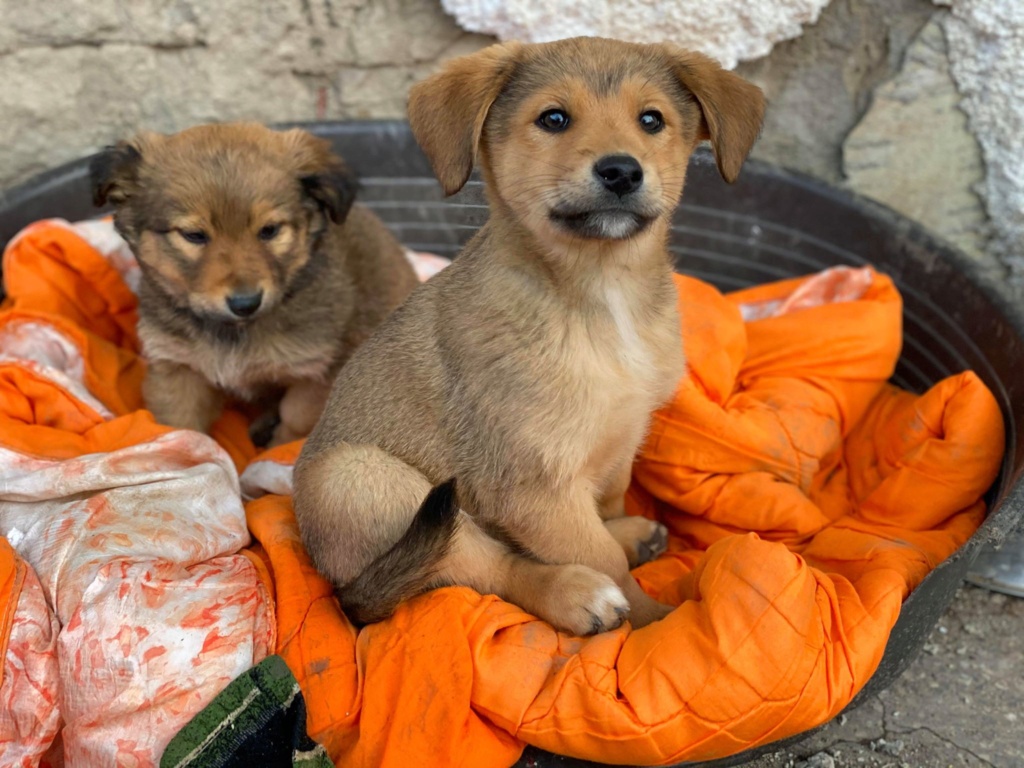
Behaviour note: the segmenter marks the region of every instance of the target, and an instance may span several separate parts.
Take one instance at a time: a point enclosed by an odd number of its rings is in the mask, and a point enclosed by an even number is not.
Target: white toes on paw
[[[620,589],[612,582],[597,589],[593,595],[589,610],[592,618],[590,635],[616,628],[625,620],[629,613],[630,608],[629,603]]]
[[[593,614],[600,616],[606,615],[620,611],[628,611],[629,604],[624,595],[617,585],[612,583],[603,586],[597,589],[593,596],[590,609]]]
[[[623,593],[610,577],[587,567],[579,565],[559,566],[559,575],[550,586],[546,608],[541,616],[555,627],[579,636],[589,635],[611,630],[622,624],[628,616],[630,608],[628,601]]]

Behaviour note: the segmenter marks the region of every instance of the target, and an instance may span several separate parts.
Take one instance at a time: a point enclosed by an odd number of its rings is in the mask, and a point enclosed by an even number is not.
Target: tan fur
[[[338,588],[343,606],[370,620],[391,611],[396,600],[433,585],[460,584],[513,601],[561,629],[582,634],[613,628],[628,614],[635,628],[661,618],[671,610],[643,594],[628,568],[663,552],[667,533],[658,523],[621,517],[630,468],[654,410],[674,393],[684,365],[667,232],[682,190],[689,155],[701,140],[709,137],[724,177],[734,178],[757,136],[764,104],[760,91],[696,53],[589,38],[538,45],[503,44],[449,63],[442,72],[413,87],[409,121],[446,191],[453,192],[465,182],[476,159],[486,182],[493,215],[450,267],[417,290],[353,357],[334,384],[328,405],[295,467],[295,506],[303,538],[318,567]],[[452,538],[435,559],[436,541],[416,543],[406,534],[430,487],[455,477],[459,508]],[[643,186],[618,200],[596,176],[595,162],[610,155],[629,155],[642,164]],[[538,116],[557,107],[572,119],[566,131],[552,134],[537,125]],[[665,128],[654,134],[641,129],[640,115],[652,109],[663,114]],[[421,556],[426,564],[416,583],[408,559]],[[402,591],[390,588],[402,570]]]
[[[97,156],[92,169],[96,201],[116,204],[116,224],[131,246],[142,267],[139,333],[150,365],[144,387],[145,403],[161,423],[204,431],[210,427],[228,397],[274,405],[280,397],[280,423],[271,442],[275,444],[308,435],[321,411],[334,375],[359,344],[409,293],[418,282],[399,244],[370,212],[353,202],[358,182],[326,142],[298,129],[279,133],[257,124],[202,125],[171,136],[144,133]],[[227,303],[232,294],[262,293],[259,309],[250,317],[237,317]],[[206,242],[191,242],[189,234],[202,233]]]

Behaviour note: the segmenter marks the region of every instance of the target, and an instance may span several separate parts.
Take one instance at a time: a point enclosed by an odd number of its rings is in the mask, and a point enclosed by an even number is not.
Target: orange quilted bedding
[[[970,371],[944,381],[920,396],[888,386],[901,342],[901,298],[888,278],[869,269],[841,269],[725,296],[695,279],[677,278],[689,369],[673,401],[656,415],[627,499],[630,512],[658,517],[672,531],[669,553],[635,572],[646,590],[679,607],[665,620],[634,633],[627,627],[584,640],[560,634],[512,605],[462,588],[442,589],[408,602],[388,621],[355,631],[301,547],[289,500],[294,444],[257,456],[239,413],[226,413],[210,438],[157,426],[142,408],[133,285],[138,268],[107,222],[43,222],[22,233],[4,253],[5,303],[0,325],[0,763],[18,765],[156,765],[166,742],[228,682],[269,653],[281,653],[297,677],[308,708],[308,730],[342,766],[508,766],[527,744],[607,763],[654,764],[717,758],[803,731],[836,715],[873,674],[905,597],[934,567],[971,536],[986,513],[981,497],[997,475],[1005,438],[996,400]]]

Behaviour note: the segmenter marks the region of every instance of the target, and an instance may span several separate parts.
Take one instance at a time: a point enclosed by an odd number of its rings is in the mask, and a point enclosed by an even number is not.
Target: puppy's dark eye
[[[664,122],[662,114],[656,110],[648,110],[641,114],[639,120],[641,127],[647,132],[653,134],[662,130],[664,126]]]
[[[206,232],[199,230],[180,230],[179,233],[187,242],[198,245],[206,245],[209,241],[209,237]]]
[[[568,127],[570,120],[568,115],[565,111],[558,109],[553,109],[543,112],[538,118],[536,123],[539,127],[548,132],[555,133],[563,131]]]
[[[261,228],[258,233],[258,238],[263,241],[269,241],[275,239],[280,232],[281,228],[281,224],[268,224]]]

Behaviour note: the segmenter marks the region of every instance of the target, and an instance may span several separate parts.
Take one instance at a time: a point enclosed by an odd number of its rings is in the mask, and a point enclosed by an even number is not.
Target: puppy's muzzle
[[[644,230],[662,211],[644,187],[644,171],[639,161],[631,155],[615,154],[601,157],[592,166],[593,184],[585,184],[576,195],[561,201],[550,210],[549,217],[560,228],[577,236],[593,239],[618,240],[629,238]]]
[[[643,169],[637,160],[629,155],[608,155],[599,159],[593,166],[593,173],[607,190],[622,198],[640,188],[643,182]]]

